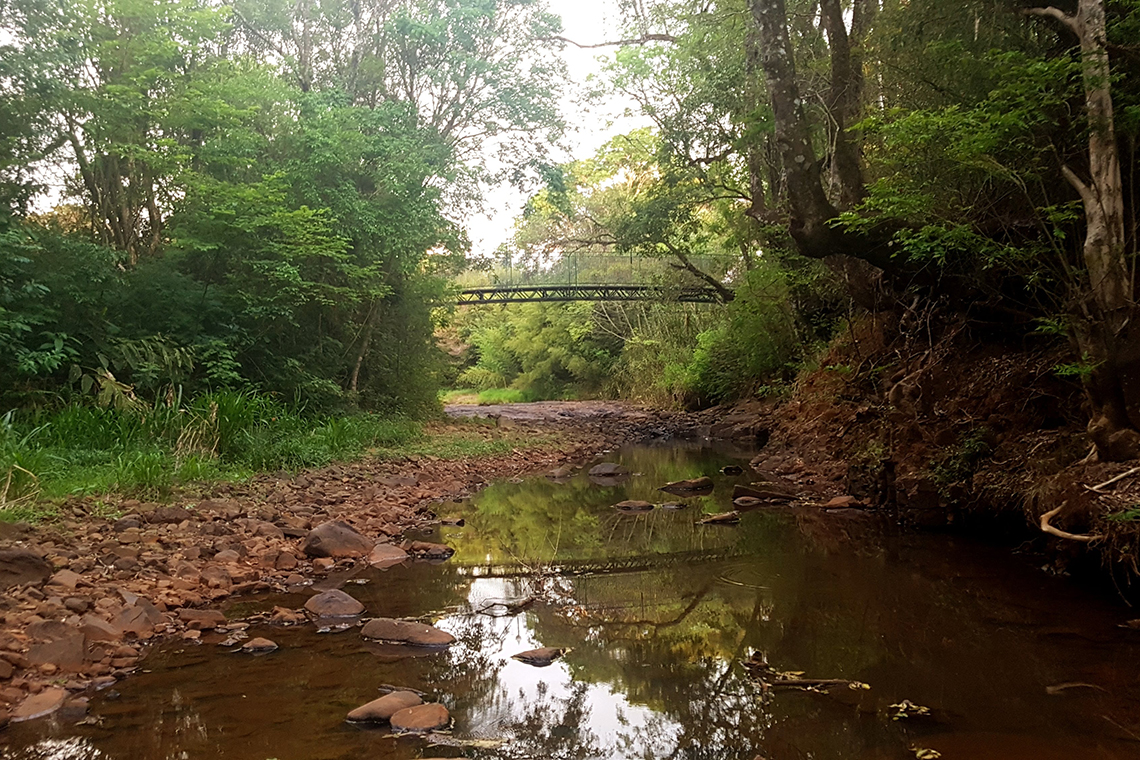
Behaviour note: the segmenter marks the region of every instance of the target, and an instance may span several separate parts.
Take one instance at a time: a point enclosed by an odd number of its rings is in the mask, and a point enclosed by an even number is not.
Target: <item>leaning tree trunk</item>
[[[1101,459],[1118,460],[1140,456],[1140,328],[1136,323],[1140,315],[1134,298],[1133,285],[1126,261],[1123,189],[1115,132],[1103,0],[1080,0],[1075,16],[1053,7],[1028,9],[1027,14],[1057,19],[1080,39],[1085,97],[1090,129],[1088,182],[1067,166],[1061,167],[1065,177],[1081,196],[1086,216],[1086,234],[1082,256],[1089,280],[1078,311],[1075,341],[1091,367],[1086,386],[1093,414],[1089,429]]]

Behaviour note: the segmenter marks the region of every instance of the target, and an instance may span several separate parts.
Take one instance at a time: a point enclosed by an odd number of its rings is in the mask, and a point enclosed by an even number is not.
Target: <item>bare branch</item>
[[[647,44],[651,42],[663,42],[674,43],[678,40],[674,35],[659,33],[648,33],[639,37],[593,44],[583,44],[562,36],[537,37],[537,41],[543,42],[560,41],[582,49],[593,49],[607,47]]]
[[[1085,543],[1090,543],[1094,541],[1101,540],[1104,536],[1096,535],[1082,535],[1074,534],[1058,529],[1051,525],[1050,521],[1066,508],[1069,503],[1065,502],[1059,507],[1040,516],[1040,529],[1044,532],[1057,537]]]
[[[1051,7],[1026,8],[1022,11],[1026,15],[1054,18],[1063,24],[1076,35],[1080,38],[1080,32],[1075,17],[1069,15],[1057,8]]]

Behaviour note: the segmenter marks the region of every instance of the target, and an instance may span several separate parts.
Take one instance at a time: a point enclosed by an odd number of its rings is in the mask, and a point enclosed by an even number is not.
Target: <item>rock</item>
[[[267,653],[278,649],[278,645],[271,640],[261,637],[256,637],[248,641],[241,646],[241,651],[249,653]]]
[[[743,474],[744,470],[743,468],[737,465],[729,465],[724,467],[720,471],[721,473],[727,475],[738,475]]]
[[[713,491],[714,487],[714,483],[710,478],[702,476],[698,478],[676,481],[667,484],[658,489],[670,493],[683,493]]]
[[[455,551],[452,547],[442,544],[419,541],[412,541],[408,546],[409,552],[419,558],[426,559],[446,559],[452,556]]]
[[[201,579],[208,587],[221,589],[227,591],[232,587],[233,583],[231,575],[225,568],[215,565],[209,565],[201,570]]]
[[[212,629],[226,624],[227,620],[225,616],[220,610],[208,609],[203,610],[183,608],[178,610],[178,619],[185,623],[189,629],[196,630]]]
[[[82,720],[87,716],[89,704],[89,700],[85,697],[76,697],[66,701],[56,714],[56,720],[63,723],[75,724]]]
[[[135,598],[134,603],[120,611],[111,622],[115,626],[124,632],[133,634],[138,638],[149,638],[154,632],[155,626],[165,621],[163,616],[153,604],[144,598]]]
[[[567,464],[554,469],[547,474],[547,477],[554,480],[560,480],[570,478],[573,474],[575,468],[572,466]]]
[[[231,564],[239,562],[241,558],[239,553],[233,550],[223,550],[216,554],[213,559],[217,562],[225,564]]]
[[[10,722],[17,723],[43,717],[55,712],[63,705],[68,696],[67,690],[60,688],[47,688],[40,692],[29,696],[10,714]]]
[[[566,653],[571,650],[567,648],[559,648],[545,647],[532,650],[525,651],[512,656],[513,659],[538,667],[544,667],[549,665]]]
[[[79,574],[68,569],[64,569],[55,573],[48,582],[51,585],[61,586],[73,591],[82,580]]]
[[[368,556],[368,562],[372,567],[383,568],[392,566],[401,562],[408,558],[408,554],[400,548],[390,544],[377,544]]]
[[[307,618],[301,610],[294,610],[278,606],[274,606],[269,622],[279,625],[296,625],[306,622]]]
[[[429,703],[403,709],[393,714],[390,719],[391,727],[397,731],[420,732],[426,732],[445,727],[450,723],[450,715],[446,707],[439,703]]]
[[[757,498],[748,496],[742,496],[733,500],[733,504],[740,509],[753,509],[765,505],[767,502]]]
[[[355,722],[388,722],[396,712],[423,704],[422,700],[419,695],[408,691],[394,691],[355,709],[348,713],[347,720]]]
[[[9,588],[13,586],[31,583],[40,583],[53,575],[52,565],[38,555],[24,549],[0,549],[0,588]]]
[[[7,680],[11,678],[14,672],[14,666],[6,660],[0,658],[0,680]]]
[[[620,464],[605,462],[594,466],[587,472],[591,477],[613,478],[630,475],[629,470]]]
[[[352,617],[363,613],[365,608],[363,604],[343,591],[334,589],[322,592],[310,598],[303,607],[316,617]]]
[[[322,524],[310,532],[301,548],[307,556],[325,558],[357,557],[367,555],[374,548],[374,543],[343,521],[330,521]]]
[[[120,628],[101,618],[94,615],[87,615],[82,619],[79,629],[88,643],[99,642],[118,642],[122,640],[124,634]]]
[[[613,508],[627,512],[644,512],[654,509],[654,504],[650,502],[638,500],[627,500],[615,504]]]
[[[735,511],[730,511],[709,516],[698,521],[698,524],[705,525],[733,525],[740,522],[740,513]]]
[[[853,496],[847,495],[843,496],[838,496],[833,498],[822,506],[826,509],[840,509],[851,508],[861,506],[861,502]]]
[[[673,510],[677,510],[685,508],[687,506],[683,503],[677,502],[666,502],[661,505],[662,509]]]
[[[289,571],[295,569],[299,563],[296,557],[290,552],[282,552],[276,556],[273,567],[277,570]]]
[[[733,500],[742,497],[749,497],[769,501],[789,501],[796,498],[797,494],[775,487],[762,484],[755,484],[751,486],[735,485],[733,491]]]
[[[57,669],[68,672],[77,672],[82,669],[85,657],[84,634],[77,628],[61,623],[46,622],[29,626],[28,633],[40,641],[28,650],[25,657],[30,664],[38,667],[51,666],[53,670]]]
[[[365,638],[389,642],[434,647],[448,646],[454,642],[455,638],[450,634],[432,626],[420,623],[404,621],[387,618],[376,618],[367,622],[361,630],[361,635]]]
[[[193,518],[193,514],[184,508],[173,506],[167,506],[163,507],[158,507],[146,515],[147,522],[154,524],[176,524]]]

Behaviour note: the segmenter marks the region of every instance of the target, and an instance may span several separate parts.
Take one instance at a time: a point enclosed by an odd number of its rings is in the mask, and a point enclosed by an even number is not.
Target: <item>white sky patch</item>
[[[646,117],[622,115],[632,104],[620,95],[602,103],[585,104],[584,99],[589,77],[600,73],[602,69],[599,59],[613,54],[615,48],[581,49],[567,44],[562,54],[568,68],[570,79],[567,93],[560,102],[560,107],[569,127],[567,139],[569,154],[555,156],[556,161],[580,160],[592,157],[600,147],[615,136],[653,123]],[[466,220],[466,226],[471,237],[473,256],[490,256],[513,235],[513,221],[523,209],[528,196],[509,186],[490,188],[485,195],[486,215],[476,215]],[[581,44],[596,44],[618,38],[618,9],[615,0],[550,0],[550,9],[562,17],[565,37]]]

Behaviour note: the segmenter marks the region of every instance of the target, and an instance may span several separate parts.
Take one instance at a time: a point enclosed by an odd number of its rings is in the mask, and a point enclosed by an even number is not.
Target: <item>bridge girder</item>
[[[474,288],[461,291],[456,301],[457,305],[481,305],[542,302],[604,301],[613,302],[666,301],[692,303],[723,303],[723,298],[717,290],[711,287],[664,288],[638,285],[561,285],[557,286],[543,286]]]

